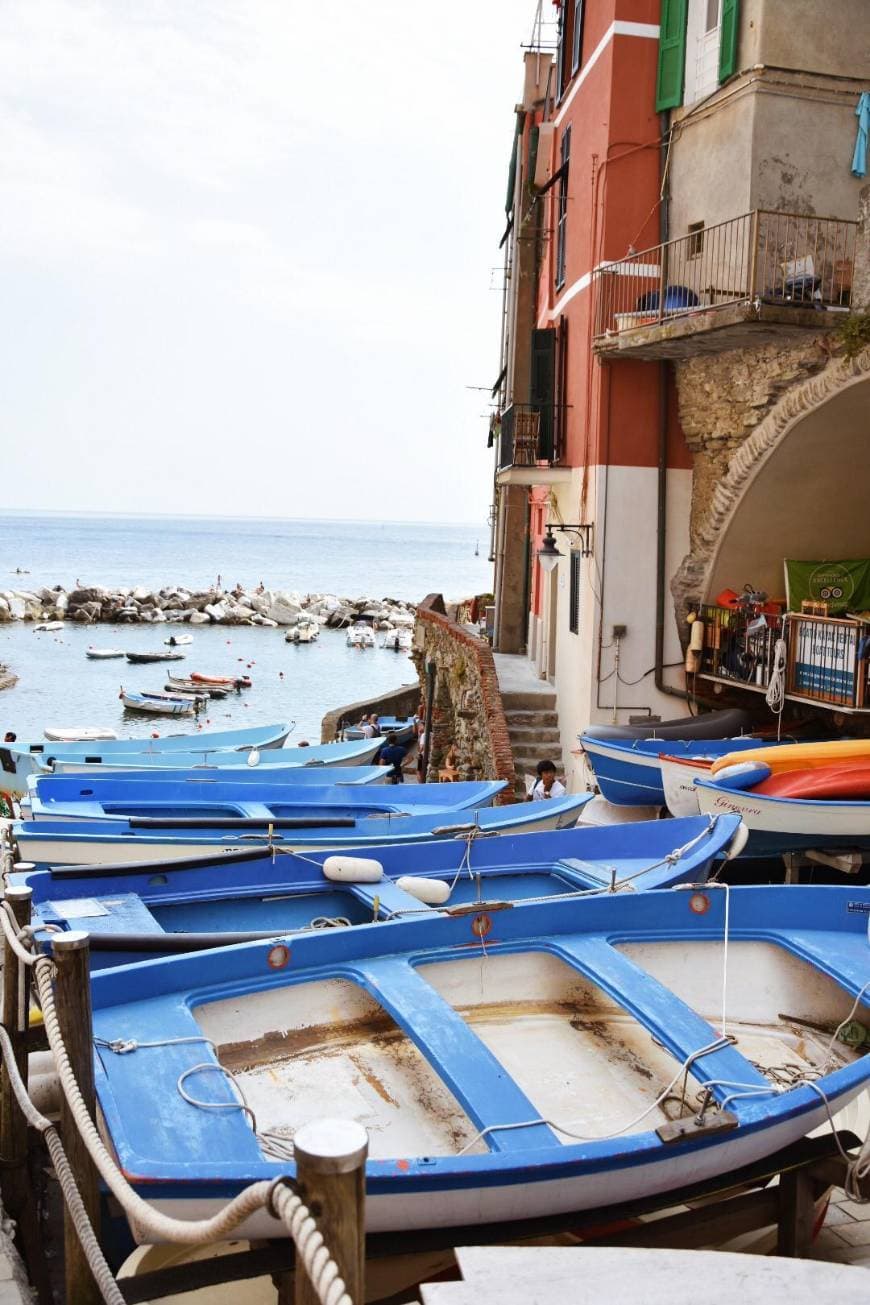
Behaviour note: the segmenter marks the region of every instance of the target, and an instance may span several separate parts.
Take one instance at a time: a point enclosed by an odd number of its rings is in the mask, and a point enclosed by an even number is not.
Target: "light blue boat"
[[[136,752],[159,753],[170,751],[190,751],[274,749],[283,747],[293,727],[293,723],[248,727],[223,731],[200,731],[165,735],[153,738],[100,740],[95,748],[103,754],[115,752]],[[70,755],[86,755],[95,749],[93,742],[79,741],[60,744],[40,741],[30,744],[15,744],[13,750],[17,753],[55,754],[62,749]]]
[[[295,769],[286,771],[281,782],[223,782],[136,780],[117,781],[111,777],[45,776],[29,780],[29,818],[33,821],[97,821],[128,817],[195,819],[205,824],[218,819],[238,818],[261,824],[298,815],[311,820],[320,812],[360,817],[451,812],[489,806],[506,785],[505,781],[416,784],[382,787],[375,792],[366,787],[295,785]],[[314,772],[318,777],[324,772],[318,768]]]
[[[606,1223],[608,1207],[703,1182],[766,1158],[825,1124],[870,1084],[870,1056],[831,1035],[851,1017],[870,1025],[868,997],[870,891],[863,888],[707,888],[547,899],[517,905],[486,903],[384,923],[311,932],[105,970],[92,976],[95,1086],[105,1132],[124,1175],[158,1209],[188,1219],[209,1216],[253,1181],[296,1176],[291,1147],[298,1130],[325,1116],[355,1120],[367,1130],[366,1223],[372,1233],[485,1224],[595,1209]],[[287,1235],[264,1208],[233,1233],[242,1239]]]
[[[256,817],[220,816],[132,816],[128,818],[78,821],[17,821],[12,830],[23,860],[43,865],[111,863],[150,860],[175,860],[209,852],[214,855],[257,846],[301,851],[311,849],[338,850],[361,849],[390,842],[411,844],[451,833],[458,823],[473,837],[508,832],[520,833],[572,827],[591,795],[587,793],[468,812],[444,810],[416,815],[404,812],[356,816],[348,804],[299,806],[293,815],[264,814]]]
[[[8,769],[0,750],[0,761],[3,765],[2,784],[6,791],[22,795],[30,775],[55,774],[94,774],[137,769],[150,772],[178,768],[236,769],[245,764],[258,769],[330,766],[364,766],[372,762],[384,740],[365,739],[360,741],[261,750],[254,748],[244,751],[206,747],[185,751],[137,751],[105,750],[102,744],[44,744],[41,751],[10,748]]]
[[[161,788],[168,784],[196,784],[211,792],[213,786],[230,783],[244,787],[257,786],[281,787],[289,784],[306,787],[376,785],[381,786],[386,783],[389,768],[380,766],[285,766],[263,762],[255,766],[246,765],[243,757],[238,757],[235,766],[178,768],[174,767],[144,767],[136,769],[95,769],[87,774],[48,774],[31,776],[28,781],[28,793],[37,785],[60,781],[97,786],[133,783]]]
[[[464,839],[435,840],[409,848],[388,845],[367,849],[366,856],[381,865],[383,877],[369,882],[335,881],[322,872],[328,853],[275,857],[258,852],[239,853],[213,861],[39,871],[14,877],[31,886],[36,920],[54,929],[85,929],[91,934],[91,964],[94,969],[320,927],[357,925],[435,909],[449,910],[485,900],[505,902],[559,897],[567,900],[579,893],[635,891],[705,881],[716,856],[726,854],[740,824],[736,816],[583,828],[476,841],[469,850]],[[442,898],[428,905],[421,898]]]

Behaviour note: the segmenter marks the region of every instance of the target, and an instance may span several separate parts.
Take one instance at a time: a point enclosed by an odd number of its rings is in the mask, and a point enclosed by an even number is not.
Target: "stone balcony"
[[[594,272],[595,312],[593,348],[601,359],[678,359],[776,341],[783,343],[833,329],[851,309],[857,222],[758,210],[709,228],[697,228],[688,235],[601,266]]]

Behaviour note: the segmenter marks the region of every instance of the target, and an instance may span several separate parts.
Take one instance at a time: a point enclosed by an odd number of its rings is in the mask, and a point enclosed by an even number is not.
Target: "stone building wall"
[[[826,368],[831,359],[831,335],[819,333],[797,343],[773,343],[711,355],[700,355],[675,363],[680,420],[687,444],[694,455],[690,539],[694,546],[709,516],[716,487],[727,471],[732,456],[786,392],[795,385]]]
[[[422,686],[426,683],[425,664],[433,660],[437,668],[433,724],[427,780],[434,781],[451,745],[456,746],[458,770],[462,779],[504,779],[509,783],[502,801],[513,801],[515,775],[512,752],[492,652],[488,644],[444,614],[422,604],[417,610],[413,656]]]

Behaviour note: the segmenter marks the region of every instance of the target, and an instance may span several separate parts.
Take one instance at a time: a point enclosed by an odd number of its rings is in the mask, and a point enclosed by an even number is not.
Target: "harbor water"
[[[0,626],[0,660],[19,676],[18,684],[0,696],[0,726],[24,739],[40,739],[44,726],[99,725],[131,737],[288,720],[296,722],[290,741],[319,741],[321,716],[336,706],[377,695],[415,680],[414,667],[406,655],[382,649],[348,649],[344,631],[325,630],[312,645],[286,644],[282,628],[209,626],[66,624],[62,631],[37,633],[29,621]],[[0,524],[0,591],[76,585],[208,587],[220,575],[226,589],[237,583],[253,588],[262,580],[268,588],[417,601],[435,589],[455,598],[486,591],[491,583],[484,526],[431,524],[64,516],[7,515]],[[217,675],[251,675],[253,689],[213,702],[196,718],[141,717],[123,709],[118,690],[162,690],[169,674],[188,675],[194,671]],[[161,649],[170,632],[182,629],[194,637],[182,662],[133,666],[122,660],[90,661],[84,656],[88,645],[138,651]]]

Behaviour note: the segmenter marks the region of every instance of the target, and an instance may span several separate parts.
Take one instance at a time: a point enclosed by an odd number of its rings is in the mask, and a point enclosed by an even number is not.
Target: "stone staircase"
[[[546,758],[552,759],[561,773],[562,768],[561,749],[555,692],[544,690],[529,691],[502,691],[502,701],[516,770],[518,795],[525,796],[524,776],[533,773],[539,761]]]

